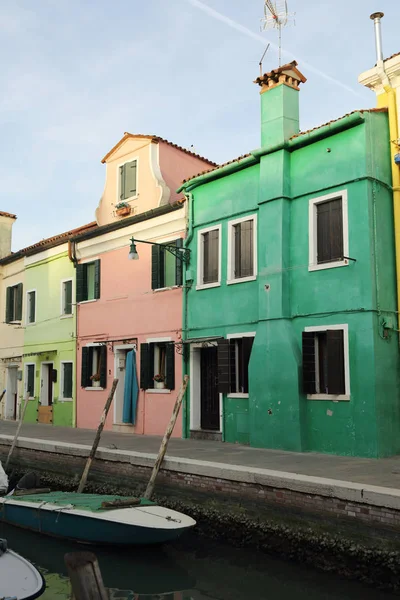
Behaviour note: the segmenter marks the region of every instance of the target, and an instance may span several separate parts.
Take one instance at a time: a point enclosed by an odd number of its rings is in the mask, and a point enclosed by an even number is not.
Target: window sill
[[[221,282],[219,281],[217,282],[208,283],[204,284],[200,284],[196,285],[196,290],[210,289],[211,288],[219,287],[221,286]]]
[[[104,391],[105,388],[99,387],[85,387],[87,388],[83,388],[87,391]]]
[[[71,318],[73,317],[73,313],[69,314],[66,314],[60,315],[60,319],[64,319]]]
[[[228,285],[237,284],[246,282],[255,281],[257,278],[256,274],[252,276],[244,277],[243,278],[231,279],[227,280],[226,283]]]
[[[156,394],[170,394],[171,392],[171,390],[167,389],[163,388],[165,389],[150,389],[144,390],[147,392],[145,393]]]
[[[89,300],[80,301],[78,304],[78,305],[90,303],[97,302],[98,299],[91,299]]]
[[[337,402],[338,401],[350,401],[350,395],[346,394],[337,395],[329,394],[307,394],[307,399],[310,400],[320,400],[324,401],[324,400]]]
[[[12,325],[21,325],[22,321],[11,321],[5,324]]]
[[[329,263],[326,263],[309,265],[308,269],[309,271],[313,271],[324,270],[334,268],[348,266],[350,261],[346,260],[342,260],[344,261],[333,261]]]
[[[31,323],[26,323],[26,325],[24,326],[29,327],[36,325],[36,322],[29,322]]]
[[[73,398],[61,398],[60,397],[59,402],[63,403],[61,402],[73,402]]]
[[[176,285],[172,286],[166,287],[154,289],[153,292],[156,293],[163,292],[180,288],[181,286]]]
[[[249,398],[249,394],[247,393],[229,393],[231,394],[227,394],[227,398],[240,398],[247,399]]]

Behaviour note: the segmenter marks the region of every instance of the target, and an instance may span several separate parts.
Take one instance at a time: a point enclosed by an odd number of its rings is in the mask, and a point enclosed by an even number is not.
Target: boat
[[[116,545],[148,545],[161,544],[175,540],[184,532],[194,527],[196,523],[192,518],[179,512],[160,506],[150,500],[114,495],[106,495],[65,492],[53,492],[49,491],[29,494],[30,490],[19,490],[5,497],[0,497],[0,520],[13,525],[45,534],[82,543]]]
[[[3,600],[33,600],[40,597],[44,593],[45,587],[45,583],[43,578],[39,571],[27,560],[7,547],[7,541],[4,539],[0,539],[0,598]]]

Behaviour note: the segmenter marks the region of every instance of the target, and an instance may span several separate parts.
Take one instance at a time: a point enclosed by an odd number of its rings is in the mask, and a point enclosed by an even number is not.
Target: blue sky
[[[264,71],[278,66],[276,31],[260,32],[260,19],[263,13],[263,0],[113,0],[2,0],[0,7],[0,51],[2,57],[0,111],[0,210],[17,213],[18,219],[14,227],[13,250],[91,221],[104,187],[105,169],[100,160],[127,130],[133,133],[154,133],[186,147],[194,146],[197,152],[217,162],[224,162],[259,146],[259,89],[252,82],[259,73],[258,63],[267,43],[272,43],[264,62]],[[358,74],[375,64],[373,26],[368,16],[377,9],[386,13],[382,23],[385,57],[399,51],[400,3],[392,0],[289,0],[289,10],[296,13],[295,24],[283,31],[283,61],[295,59],[308,80],[301,90],[301,130],[308,129],[355,109],[375,106],[374,94],[357,83]]]

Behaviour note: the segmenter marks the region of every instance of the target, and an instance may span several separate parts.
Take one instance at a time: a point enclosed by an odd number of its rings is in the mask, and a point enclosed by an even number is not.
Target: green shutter
[[[22,314],[23,294],[23,284],[21,283],[16,286],[17,301],[16,299],[16,311],[15,320],[20,321],[22,320]]]
[[[107,356],[108,350],[106,345],[102,345],[100,349],[100,387],[105,388],[107,387]]]
[[[124,175],[124,199],[126,199],[136,195],[137,183],[136,185],[137,177],[136,178],[137,170],[137,161],[132,161],[125,164]]]
[[[165,384],[167,389],[171,390],[175,389],[175,343],[168,343],[166,346],[166,380]]]
[[[91,368],[90,355],[90,347],[83,347],[82,350],[81,378],[81,387],[87,388],[90,385]]]
[[[27,368],[27,378],[26,391],[28,392],[29,396],[30,397],[34,397],[34,385],[35,369],[35,365],[28,365]]]
[[[146,343],[140,344],[140,387],[145,390],[154,387],[150,381],[150,372],[151,366],[150,362],[151,354],[151,345]]]
[[[35,321],[36,296],[36,292],[30,292],[29,295],[29,323],[34,323]]]
[[[6,323],[9,323],[13,321],[13,288],[11,287],[7,287],[6,294]]]
[[[230,393],[230,344],[229,340],[222,339],[218,341],[218,350],[217,354],[218,358],[218,392],[224,394]]]
[[[183,252],[178,251],[178,255],[176,259],[175,274],[175,279],[176,285],[181,286],[183,283],[183,261],[181,257],[179,256],[183,256]],[[183,247],[183,240],[182,238],[178,238],[175,243],[176,244],[176,248],[178,249]]]
[[[78,303],[83,301],[87,299],[87,291],[86,264],[78,264],[76,268],[76,302]]]
[[[316,394],[316,364],[315,341],[315,332],[302,332],[302,390],[304,394]]]
[[[64,282],[64,299],[63,314],[68,315],[68,314],[72,314],[72,281],[68,281]]]
[[[152,249],[152,289],[158,289],[162,287],[161,278],[161,268],[163,263],[162,256],[162,248],[159,246],[154,246],[153,244]]]
[[[63,363],[63,388],[62,392],[63,394],[63,398],[72,398],[73,390],[73,363]]]
[[[120,200],[124,200],[125,198],[125,169],[126,165],[122,165],[119,169],[120,177]]]
[[[95,274],[94,293],[94,298],[99,300],[100,296],[100,260],[96,260],[95,262],[94,260],[95,268]]]

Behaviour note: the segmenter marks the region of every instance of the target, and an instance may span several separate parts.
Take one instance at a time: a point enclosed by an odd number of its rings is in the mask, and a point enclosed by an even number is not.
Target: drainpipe
[[[76,249],[76,244],[74,241],[68,240],[68,256],[70,260],[74,265],[75,270],[77,266]],[[75,385],[75,400],[72,407],[72,424],[75,429],[77,425],[77,408],[76,404],[77,396],[77,385]],[[75,329],[74,333],[75,339],[75,358],[74,363],[76,369],[77,361],[77,322],[78,314],[77,316],[78,307],[75,303],[75,312],[74,316],[75,322]]]
[[[390,150],[392,162],[392,176],[393,198],[395,241],[396,268],[397,290],[397,297],[398,311],[400,311],[400,168],[395,162],[395,156],[398,152],[399,136],[399,130],[395,91],[392,87],[386,72],[383,57],[381,27],[381,19],[385,14],[378,12],[373,14],[369,17],[374,21],[377,59],[377,70],[382,84],[387,95],[388,103],[388,112],[390,136]]]
[[[183,325],[182,334],[183,372],[184,376],[188,374],[188,361],[186,358],[186,346],[184,342],[187,338],[188,314],[188,301],[187,297],[190,289],[186,280],[187,263],[185,261],[183,289]],[[188,247],[193,237],[193,195],[190,191],[185,193],[188,209],[188,230],[187,235],[184,241],[184,248]],[[183,405],[183,415],[182,413],[183,427],[182,436],[184,439],[188,437],[187,430],[187,392]]]

